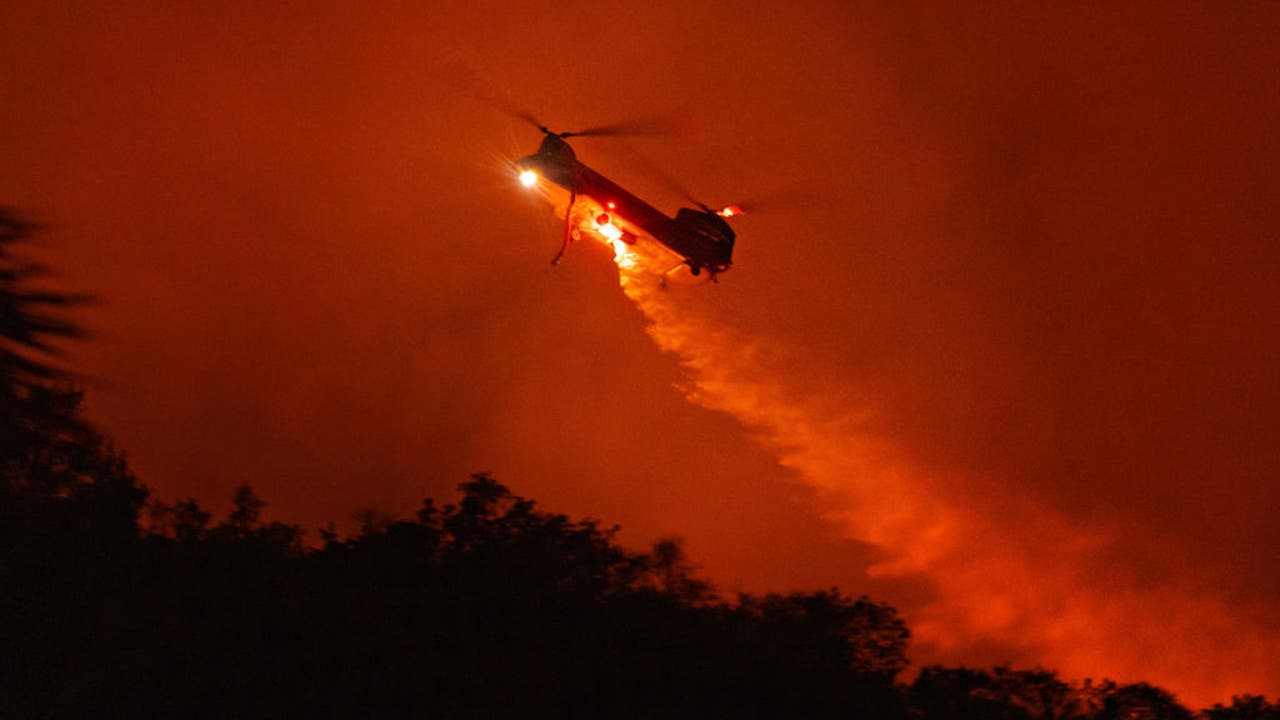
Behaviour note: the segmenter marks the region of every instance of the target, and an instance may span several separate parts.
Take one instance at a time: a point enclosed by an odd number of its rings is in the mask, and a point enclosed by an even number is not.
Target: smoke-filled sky
[[[993,4],[961,9],[950,3],[580,3],[519,8],[503,3],[226,3],[180,4],[8,3],[0,11],[0,200],[46,226],[38,254],[59,269],[62,283],[103,299],[82,317],[98,337],[74,348],[74,364],[89,377],[89,409],[160,497],[193,496],[221,508],[238,484],[252,483],[278,517],[314,527],[367,507],[403,514],[481,469],[550,508],[621,524],[626,543],[677,534],[723,591],[839,587],[894,602],[914,626],[914,661],[1042,663],[1070,675],[1152,680],[1199,704],[1238,692],[1280,693],[1280,371],[1280,193],[1275,175],[1280,163],[1280,6],[1270,3]],[[697,120],[702,139],[575,140],[578,158],[672,214],[683,202],[657,167],[709,203],[755,202],[760,211],[737,222],[736,266],[716,285],[675,284],[662,293],[599,246],[581,242],[553,269],[560,228],[548,209],[514,182],[509,162],[536,149],[539,132],[477,98],[500,98],[560,130],[664,113]]]

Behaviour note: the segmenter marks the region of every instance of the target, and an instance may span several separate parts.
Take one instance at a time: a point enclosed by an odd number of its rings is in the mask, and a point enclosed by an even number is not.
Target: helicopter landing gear
[[[571,191],[569,203],[565,212],[565,226],[564,235],[561,247],[551,262],[553,266],[557,265],[563,256],[569,245],[573,240],[577,239],[577,229],[571,227],[571,215],[576,199],[576,191]]]

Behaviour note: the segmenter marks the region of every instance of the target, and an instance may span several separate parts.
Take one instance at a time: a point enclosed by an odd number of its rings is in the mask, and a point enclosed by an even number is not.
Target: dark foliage
[[[1216,704],[1211,708],[1203,712],[1203,717],[1207,720],[1280,720],[1280,703],[1269,703],[1264,697],[1253,695],[1235,696],[1231,705],[1227,706]]]
[[[630,553],[612,542],[613,531],[538,509],[483,474],[463,484],[461,502],[440,509],[428,500],[416,519],[377,524],[346,540],[330,535],[323,547],[305,550],[296,527],[259,521],[260,501],[245,487],[227,521],[214,525],[193,501],[152,505],[150,531],[139,533],[123,552],[94,558],[93,573],[29,572],[24,581],[21,659],[0,684],[10,705],[34,716],[75,716],[95,713],[228,716],[365,715],[484,717],[518,713],[522,715],[810,717],[898,716],[902,708],[892,682],[901,665],[905,628],[889,607],[832,592],[747,598],[733,605],[713,601],[705,585],[684,574],[677,545],[665,542],[653,554]]]

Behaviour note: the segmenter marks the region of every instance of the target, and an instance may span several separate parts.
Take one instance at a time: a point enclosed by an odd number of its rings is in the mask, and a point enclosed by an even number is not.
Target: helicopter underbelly
[[[675,264],[686,260],[639,225],[628,220],[619,213],[616,206],[611,208],[604,202],[588,194],[580,193],[572,197],[568,190],[554,183],[546,182],[539,187],[539,191],[552,210],[556,218],[563,221],[569,211],[569,228],[575,238],[590,237],[610,247],[619,242],[629,245],[641,243],[669,256]]]

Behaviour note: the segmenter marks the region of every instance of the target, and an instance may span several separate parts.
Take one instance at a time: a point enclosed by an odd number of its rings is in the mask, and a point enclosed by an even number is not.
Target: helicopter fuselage
[[[638,237],[651,239],[677,255],[697,275],[704,269],[714,275],[731,268],[735,235],[730,225],[713,211],[682,207],[673,219],[577,160],[574,151],[562,137],[548,133],[536,153],[518,160],[515,165],[525,173],[534,173],[532,185],[543,179],[567,191],[570,209],[578,200],[594,200],[591,210],[594,218],[598,209],[605,217],[605,223],[615,228],[624,242],[634,243]]]

